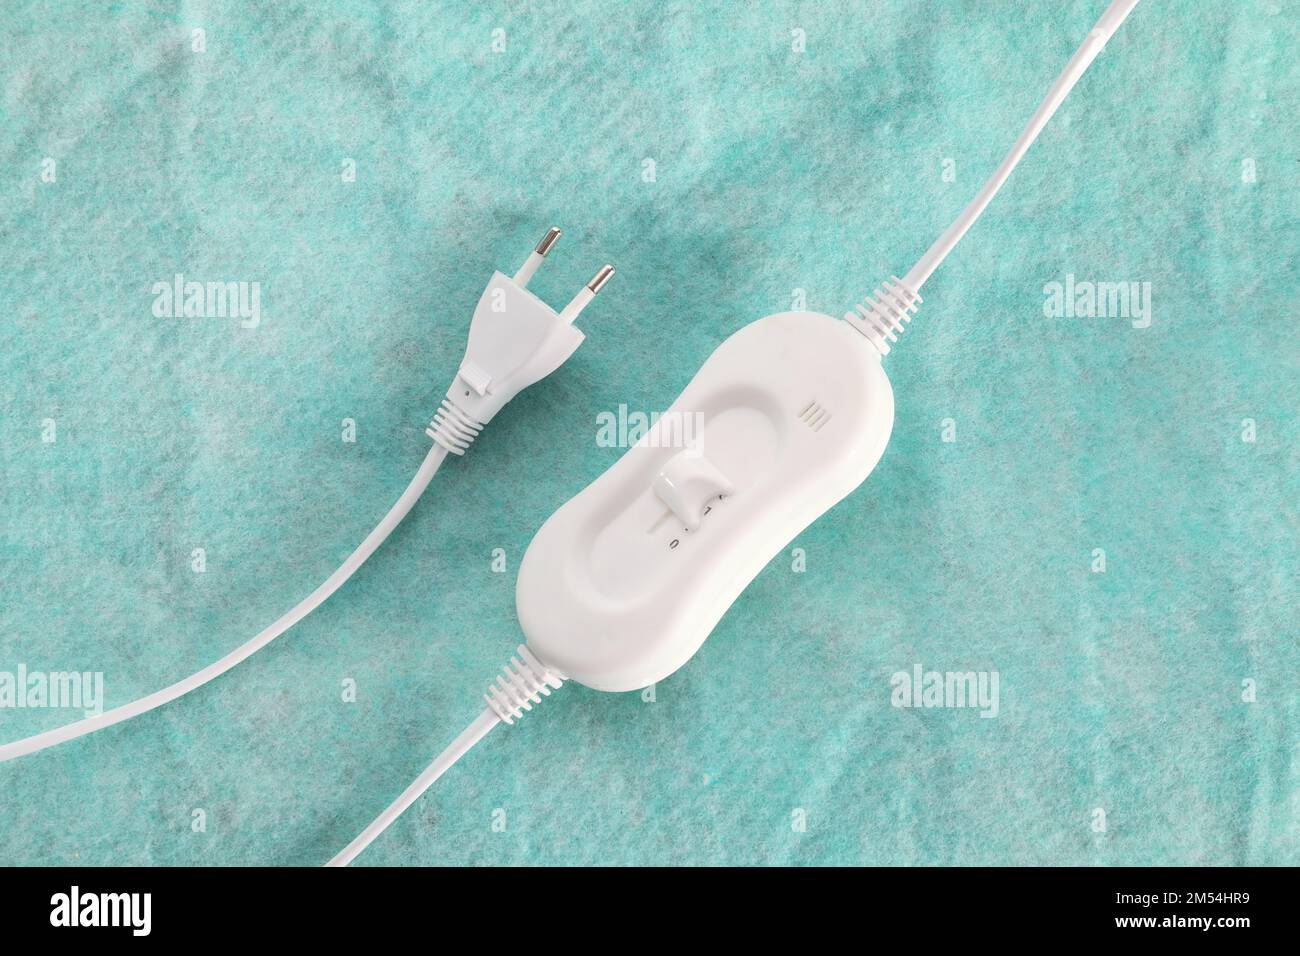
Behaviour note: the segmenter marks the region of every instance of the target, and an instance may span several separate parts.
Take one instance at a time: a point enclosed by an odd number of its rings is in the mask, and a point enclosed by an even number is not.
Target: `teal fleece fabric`
[[[567,230],[532,287],[560,306],[607,260],[619,273],[580,321],[589,339],[566,366],[505,409],[465,458],[449,461],[406,522],[338,595],[272,646],[202,691],[130,723],[0,767],[0,864],[321,864],[350,840],[479,712],[484,688],[520,640],[512,592],[521,555],[541,522],[621,454],[598,440],[601,414],[662,410],[716,345],[747,322],[797,305],[839,316],[889,274],[904,272],[992,172],[1105,1],[805,3],[192,3],[7,3],[0,32],[0,494],[0,672],[102,672],[105,707],[126,703],[204,666],[259,631],[325,579],[396,499],[428,448],[423,430],[458,365],[472,309],[493,268],[512,272],[552,222]],[[1143,3],[1099,58],[982,219],[926,287],[920,316],[885,362],[898,400],[893,440],[870,480],[772,560],[688,665],[648,693],[605,694],[570,685],[516,727],[495,730],[364,854],[361,864],[1300,864],[1297,548],[1298,390],[1295,10],[1276,0]],[[898,672],[997,673],[998,714],[972,707],[903,707]],[[258,318],[175,316],[156,289],[175,278],[258,283]],[[78,710],[0,707],[2,741],[76,720]],[[1138,282],[1139,297],[1089,316],[1084,284]]]

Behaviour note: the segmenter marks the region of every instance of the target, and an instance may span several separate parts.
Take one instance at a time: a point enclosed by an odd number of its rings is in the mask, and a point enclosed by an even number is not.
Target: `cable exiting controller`
[[[990,178],[957,218],[934,242],[903,279],[894,276],[843,318],[867,337],[884,357],[921,302],[920,289],[980,216],[1077,82],[1140,0],[1114,0],[1070,59],[1021,134]]]
[[[485,697],[488,706],[416,779],[406,790],[350,843],[328,863],[329,868],[347,866],[461,757],[499,723],[512,724],[554,690],[561,687],[564,679],[562,675],[542,664],[525,645],[519,645],[518,656],[512,658]]]

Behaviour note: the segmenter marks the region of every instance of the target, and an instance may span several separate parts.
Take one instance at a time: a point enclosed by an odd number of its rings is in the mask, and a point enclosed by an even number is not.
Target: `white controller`
[[[516,609],[530,649],[549,667],[589,687],[610,692],[639,689],[667,677],[690,659],[752,578],[804,528],[861,484],[879,461],[892,431],[894,399],[876,347],[849,323],[817,313],[789,312],[766,317],[734,333],[713,353],[671,407],[617,463],[555,513],[535,535],[520,566]]]

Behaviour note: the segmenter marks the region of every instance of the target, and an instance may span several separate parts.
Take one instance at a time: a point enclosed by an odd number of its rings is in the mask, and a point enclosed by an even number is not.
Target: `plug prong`
[[[579,292],[560,314],[559,319],[566,323],[571,324],[614,274],[615,270],[612,265],[606,264],[597,273]]]
[[[615,269],[612,265],[606,264],[590,281],[586,287],[591,291],[593,295],[599,293],[601,289],[605,284],[615,273]]]
[[[548,231],[514,276],[514,281],[521,287],[525,287],[562,233],[559,228],[553,226]]]
[[[540,256],[545,257],[548,253],[550,249],[562,234],[561,228],[552,226],[535,248],[535,253]]]

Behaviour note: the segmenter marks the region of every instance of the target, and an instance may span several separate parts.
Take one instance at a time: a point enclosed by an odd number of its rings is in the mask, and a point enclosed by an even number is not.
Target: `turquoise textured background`
[[[806,293],[808,308],[839,315],[890,273],[902,273],[976,191],[1105,5],[1103,0],[892,0],[849,4],[7,3],[0,26],[0,515],[0,668],[103,670],[110,707],[162,687],[239,645],[314,588],[364,536],[402,490],[429,445],[422,431],[458,364],[471,311],[492,269],[513,270],[550,223],[567,230],[533,287],[558,306],[606,260],[620,272],[580,321],[589,339],[567,366],[504,410],[467,457],[447,464],[408,520],[347,586],[309,619],[219,682],[146,717],[0,768],[0,863],[323,864],[478,713],[481,692],[520,639],[512,598],[518,559],[547,515],[617,458],[595,441],[600,411],[662,409],[727,334]],[[761,574],[689,665],[656,688],[655,701],[568,687],[517,728],[495,731],[363,856],[362,863],[1300,864],[1298,435],[1296,16],[1280,2],[1146,2],[1104,51],[981,221],[926,288],[919,319],[886,362],[899,403],[893,441],[869,482],[798,538],[808,569],[795,574],[789,549]],[[928,669],[998,671],[1001,714],[891,708],[889,675],[919,663]],[[192,279],[260,281],[262,321],[154,318],[152,286],[180,271]],[[1043,286],[1065,278],[1152,283],[1153,321],[1045,318]],[[0,709],[0,740],[15,739],[74,719],[65,711]],[[1107,572],[1090,574],[1093,548],[1106,550]],[[343,679],[358,681],[357,703],[341,702]],[[357,442],[340,441],[343,418],[357,421]]]

